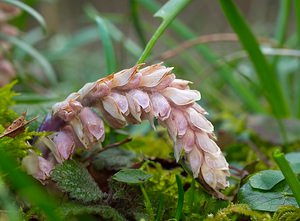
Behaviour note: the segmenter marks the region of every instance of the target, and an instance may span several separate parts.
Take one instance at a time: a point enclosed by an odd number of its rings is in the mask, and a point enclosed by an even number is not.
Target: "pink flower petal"
[[[193,82],[191,82],[186,80],[178,79],[174,79],[170,85],[170,87],[172,87],[184,90],[189,89],[189,86],[187,86],[191,83]]]
[[[85,107],[81,112],[79,115],[79,117],[82,123],[84,128],[85,134],[89,139],[91,143],[94,143],[100,140],[103,141],[104,137],[104,125],[102,120],[89,108]]]
[[[190,129],[188,129],[184,136],[180,138],[177,137],[176,141],[174,143],[174,155],[177,162],[180,158],[182,150],[184,149],[185,153],[188,153],[191,152],[195,147],[196,149],[195,145],[194,132]]]
[[[177,139],[174,144],[174,156],[176,160],[176,162],[178,162],[181,156],[184,145],[183,141],[181,140],[183,139]]]
[[[154,116],[158,118],[163,121],[167,119],[170,115],[171,111],[171,107],[169,103],[164,96],[163,96],[159,93],[154,93],[150,95],[151,103],[152,103],[153,111]]]
[[[195,136],[194,131],[189,128],[188,128],[184,136],[181,138],[179,139],[182,139],[183,144],[185,152],[190,152],[193,148],[197,148],[195,146]]]
[[[183,136],[186,132],[188,125],[188,124],[183,112],[175,108],[173,108],[171,112],[171,118],[175,123],[177,130],[177,136]]]
[[[67,122],[71,120],[80,112],[82,108],[82,104],[76,100],[74,99],[68,99],[64,101],[57,103],[52,107],[53,115],[58,117]]]
[[[52,139],[56,146],[57,152],[60,159],[58,159],[58,162],[61,162],[70,158],[74,151],[75,146],[74,139],[74,138],[70,131],[70,127],[67,126],[62,130],[54,134],[53,139]]]
[[[226,169],[225,171],[221,170],[217,170],[215,171],[217,182],[217,187],[215,188],[220,189],[224,189],[229,186],[229,183],[226,178],[226,177],[231,175],[229,173]]]
[[[140,74],[141,72],[143,76],[150,75],[154,72],[161,69],[166,69],[166,67],[162,65],[162,61],[161,63],[154,64],[150,66],[147,66],[139,70]]]
[[[160,91],[166,88],[167,86],[168,88],[175,78],[175,75],[173,74],[168,74],[164,76],[156,86],[151,88],[147,88],[147,90],[154,91]]]
[[[106,111],[101,103],[100,102],[97,106],[99,110],[109,125],[114,128],[121,128],[127,125],[127,121],[125,119],[123,120],[117,119],[111,116],[113,115],[110,114]]]
[[[53,163],[39,156],[35,153],[34,152],[30,152],[27,156],[23,158],[22,162],[22,166],[25,168],[28,173],[37,179],[41,181],[43,181],[47,179],[50,175],[50,173],[53,169],[54,167]]]
[[[164,121],[159,121],[161,125],[166,127],[171,138],[172,138],[173,142],[176,142],[177,138],[178,131],[177,126],[174,120],[169,117],[170,118],[168,118]]]
[[[133,74],[137,72],[137,70],[140,65],[137,65],[133,67],[132,68],[123,70],[113,75],[112,83],[112,87],[117,87],[127,85],[129,81]]]
[[[192,148],[194,149],[190,152],[185,155],[187,155],[187,159],[191,168],[193,175],[195,178],[199,176],[198,175],[200,170],[200,168],[203,163],[203,156],[201,152],[196,149],[198,148]]]
[[[90,94],[88,94],[88,98],[86,98],[96,102],[100,100],[102,98],[108,95],[109,95],[111,89],[110,88],[111,86],[111,82],[100,79],[101,80],[96,81],[95,85],[94,86],[91,90]]]
[[[196,139],[197,147],[202,150],[208,153],[210,153],[214,155],[219,155],[220,151],[220,150],[217,144],[212,140],[211,140],[207,134],[202,132],[198,132],[197,134],[196,132]]]
[[[38,158],[39,162],[39,167],[41,171],[44,175],[42,180],[44,180],[49,177],[52,170],[53,170],[54,166],[52,162],[48,161],[42,157],[39,156]]]
[[[115,102],[118,106],[122,114],[128,113],[129,108],[128,107],[128,100],[127,102],[126,96],[123,95],[119,93],[112,92],[109,96],[113,98]]]
[[[190,124],[195,127],[203,131],[208,133],[212,133],[214,129],[212,124],[201,114],[197,112],[194,108],[187,108],[186,111],[188,115]]]
[[[148,120],[151,126],[154,130],[156,129],[154,123],[154,116],[152,111],[148,111],[150,112],[142,112],[141,117],[142,120]]]
[[[166,68],[163,66],[158,67],[156,66],[149,66],[151,67],[150,70],[145,71],[141,70],[139,71],[143,74],[142,77],[140,84],[140,86],[145,87],[154,87],[158,85],[160,83],[164,76],[165,76],[172,71],[173,68]]]
[[[218,152],[220,153],[216,156],[217,155],[208,154],[210,153],[205,154],[205,160],[207,165],[212,168],[222,170],[228,170],[228,164],[225,159],[221,152]]]
[[[167,99],[171,100],[174,104],[179,105],[187,105],[192,103],[198,100],[200,100],[201,97],[199,92],[195,90],[183,90],[172,87],[167,87],[162,91],[162,95],[164,95]]]
[[[146,111],[147,113],[149,110],[150,104],[150,100],[149,96],[146,92],[139,90],[135,89],[128,91],[128,95],[132,97],[136,102],[136,103],[142,107],[142,109]]]
[[[142,74],[139,72],[135,72],[137,73],[134,73],[131,77],[129,82],[125,85],[121,87],[120,86],[120,90],[129,90],[138,88],[140,85],[141,80],[142,78]]]
[[[82,102],[85,97],[88,96],[89,96],[89,94],[94,87],[96,86],[96,82],[89,82],[91,83],[86,83],[78,92],[79,95],[80,93],[80,96],[78,100],[80,100]]]
[[[91,143],[88,137],[85,133],[84,130],[83,125],[80,119],[77,117],[78,118],[74,118],[71,122],[70,120],[69,125],[71,125],[73,131],[78,139],[80,143],[80,147],[82,145],[83,147],[87,149],[89,148]],[[71,132],[71,129],[70,130]]]
[[[130,94],[126,93],[126,97],[129,105],[130,115],[139,122],[141,122],[141,108],[139,104],[137,102]]]
[[[114,118],[122,121],[126,121],[118,105],[112,97],[108,96],[106,97],[104,97],[102,102],[104,110],[108,113]]]
[[[207,114],[208,114],[205,109],[200,106],[199,104],[195,103],[194,103],[192,107],[199,113],[204,115]]]
[[[202,165],[201,169],[201,173],[204,180],[208,185],[214,189],[216,189],[217,184],[217,180],[216,176],[215,171],[211,168],[204,162]]]

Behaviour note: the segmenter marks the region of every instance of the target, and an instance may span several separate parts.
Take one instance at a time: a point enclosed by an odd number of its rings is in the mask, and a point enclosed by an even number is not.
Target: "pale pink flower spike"
[[[52,111],[53,117],[58,117],[65,122],[65,126],[54,133],[64,133],[64,136],[69,136],[66,142],[69,146],[64,149],[60,148],[62,135],[57,138],[50,138],[55,147],[61,149],[57,151],[44,142],[51,150],[58,163],[71,157],[73,150],[73,145],[89,148],[98,142],[104,141],[104,128],[102,120],[88,107],[93,107],[98,109],[106,121],[111,127],[118,128],[124,127],[128,124],[135,124],[147,119],[154,128],[153,120],[156,118],[161,126],[166,127],[171,138],[174,143],[174,155],[177,162],[183,154],[185,159],[191,170],[195,178],[198,177],[213,191],[217,191],[228,186],[227,178],[229,175],[229,170],[228,165],[220,149],[214,141],[213,126],[205,117],[206,112],[200,105],[195,102],[201,99],[200,93],[196,90],[191,90],[188,85],[192,82],[175,78],[175,76],[172,72],[173,68],[168,68],[159,63],[139,69],[143,65],[137,65],[133,67],[108,76],[92,83],[88,83],[81,89],[77,92],[70,95],[63,101],[54,105]],[[39,173],[38,178],[42,178]],[[64,129],[68,126],[68,130]],[[69,141],[73,139],[73,143]],[[69,150],[69,154],[65,152]]]

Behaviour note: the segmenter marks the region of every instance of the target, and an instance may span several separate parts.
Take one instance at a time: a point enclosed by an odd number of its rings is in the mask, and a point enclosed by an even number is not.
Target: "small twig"
[[[128,137],[122,141],[111,144],[110,144],[106,146],[91,154],[92,155],[87,158],[83,160],[86,161],[84,162],[91,161],[94,157],[94,156],[109,149],[120,146],[121,145],[129,142],[133,140],[132,139],[131,137]]]
[[[239,39],[237,35],[233,33],[216,33],[218,34],[214,34],[204,35],[194,39],[190,40],[184,42],[174,49],[169,50],[154,58],[153,60],[166,60],[178,55],[179,54],[183,51],[190,48],[194,47],[195,45],[208,43],[215,42],[235,42],[239,41]],[[274,41],[268,38],[265,38],[261,37],[257,39],[262,43],[267,42],[273,44],[274,44]]]
[[[242,178],[248,175],[248,171],[244,170],[245,169],[240,169],[231,165],[229,165],[229,169],[233,170],[238,173],[235,174],[235,175],[241,178]]]
[[[116,147],[129,142],[133,140],[132,139],[131,137],[128,137],[122,141],[107,145],[108,146],[103,147],[103,149],[99,150],[98,153],[100,153],[107,150],[108,149]]]

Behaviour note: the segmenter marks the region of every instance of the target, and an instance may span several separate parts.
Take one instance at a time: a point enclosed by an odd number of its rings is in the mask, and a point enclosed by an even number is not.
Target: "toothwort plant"
[[[171,68],[166,67],[161,64],[156,64],[142,68],[140,64],[132,67],[85,85],[77,92],[71,94],[63,101],[55,104],[52,108],[52,113],[45,120],[40,129],[56,132],[41,139],[37,145],[42,150],[43,156],[38,156],[32,152],[22,161],[29,173],[40,180],[46,180],[55,165],[71,158],[75,148],[82,147],[87,149],[104,140],[104,123],[90,107],[98,109],[108,124],[114,128],[121,128],[129,124],[137,124],[144,120],[148,120],[154,129],[154,117],[158,120],[159,124],[167,128],[169,134],[174,144],[174,154],[177,162],[183,154],[195,178],[197,177],[215,191],[225,188],[228,184],[226,178],[229,174],[228,164],[214,140],[213,126],[205,117],[206,112],[196,101],[200,100],[200,93],[189,88],[189,81],[175,78]]]

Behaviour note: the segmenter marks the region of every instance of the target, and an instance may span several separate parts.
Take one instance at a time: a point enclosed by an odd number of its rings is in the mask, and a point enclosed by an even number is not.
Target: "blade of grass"
[[[112,72],[116,71],[116,57],[114,51],[114,50],[108,29],[104,20],[103,18],[98,15],[97,16],[97,11],[91,6],[87,6],[85,9],[86,12],[89,17],[95,21],[97,25],[99,30],[99,34],[101,41],[103,45],[104,50],[104,54],[106,59],[107,73],[114,73]]]
[[[58,60],[64,58],[67,54],[80,47],[93,42],[97,41],[99,38],[98,31],[99,33],[98,28],[94,27],[90,27],[84,28],[79,31],[78,31],[72,35],[72,39],[71,37],[66,40],[66,43],[62,46],[57,49],[45,53],[48,60],[53,61]]]
[[[284,44],[286,31],[288,23],[288,20],[290,12],[291,0],[280,0],[279,3],[279,15],[278,13],[277,19],[274,36],[276,41],[277,41],[277,46],[280,47]],[[283,89],[284,95],[287,99],[288,105],[291,106],[293,101],[291,96],[289,96],[290,91],[294,89],[286,82],[286,76],[285,76],[275,72],[278,76],[279,81]],[[282,56],[275,56],[271,61],[271,68],[275,70],[277,69],[277,66],[278,62]]]
[[[160,194],[158,206],[157,210],[156,215],[155,221],[161,221],[163,216],[163,210],[164,202],[164,198],[163,194]]]
[[[137,0],[130,0],[130,13],[134,27],[138,36],[142,46],[145,47],[147,43],[145,35],[142,28],[140,20],[141,20],[139,16],[138,5]]]
[[[300,48],[300,0],[296,0],[294,1],[295,7],[294,7],[296,19],[296,29],[297,41],[298,47],[296,48]],[[299,119],[300,117],[300,87],[299,83],[298,83],[297,86],[297,101],[295,107],[296,105],[296,115]],[[298,73],[298,81],[299,82],[300,80],[300,77]],[[299,73],[300,69],[299,67],[299,71],[298,71]],[[300,67],[300,63],[299,66]]]
[[[55,51],[47,52],[46,55],[47,59],[52,61],[61,59],[62,58],[67,54],[72,52],[72,51],[81,47],[88,44],[95,42],[99,39],[98,28],[92,27],[86,27],[72,35],[72,38],[67,41],[61,48]],[[104,18],[104,20],[106,24],[109,31],[108,31],[112,39],[122,44],[127,51],[135,57],[138,58],[142,52],[142,48],[138,46],[135,42],[130,39],[126,38],[122,32],[110,21]]]
[[[33,45],[42,40],[45,36],[43,33],[42,29],[38,27],[38,28],[33,29],[23,34],[20,39],[28,44],[32,46]],[[23,50],[18,49],[18,50],[15,51],[14,56],[19,60],[23,60],[26,55],[26,52]]]
[[[179,175],[176,175],[176,181],[178,188],[178,201],[175,215],[175,219],[178,221],[179,221],[182,215],[182,211],[184,202],[184,191],[182,183]]]
[[[20,49],[21,49],[24,51],[37,61],[41,66],[42,67],[47,78],[51,84],[55,84],[57,81],[55,73],[50,64],[45,58],[42,54],[41,54],[34,48],[30,45],[23,41],[18,39],[18,38],[11,36],[7,36],[2,33],[0,33],[0,39],[2,39],[14,45]]]
[[[282,153],[278,150],[276,150],[273,154],[274,159],[277,164],[279,167],[285,178],[293,193],[294,197],[295,197],[299,207],[300,207],[300,184],[299,180],[286,159],[283,153]]]
[[[149,220],[154,220],[154,214],[152,205],[149,197],[143,185],[144,184],[140,184],[140,188],[142,192],[144,198],[146,210],[147,210]]]
[[[158,39],[175,18],[191,1],[192,0],[169,0],[160,10],[156,12],[154,16],[162,18],[163,20],[159,27],[158,27],[156,31],[151,38],[148,43],[137,63],[137,64],[142,63],[145,61],[151,52],[155,44]]]
[[[107,20],[105,20],[106,23],[109,30],[109,32],[112,38],[116,41],[122,43],[127,50],[134,56],[138,58],[142,52],[143,51],[141,47],[139,46],[133,41],[125,36],[124,35],[113,23]]]
[[[278,43],[278,46],[282,46],[284,42],[285,35],[288,22],[288,20],[290,13],[291,0],[280,0],[279,10],[279,14],[277,18],[275,33],[275,36],[274,36]]]
[[[238,35],[242,45],[247,52],[253,64],[265,94],[266,98],[271,106],[273,112],[276,117],[286,117],[290,114],[288,105],[285,99],[281,88],[278,81],[277,76],[272,68],[271,68],[266,59],[263,55],[255,38],[253,34],[248,26],[246,22],[236,7],[231,0],[219,0],[220,3],[225,15],[227,18],[231,26],[236,33]]]
[[[21,1],[13,0],[2,0],[2,2],[10,4],[15,6],[25,11],[37,20],[38,22],[42,27],[45,32],[46,28],[46,24],[44,19],[37,11]]]
[[[192,210],[195,197],[195,179],[193,179],[191,184],[190,191],[190,198],[189,196],[187,204],[188,206],[188,212],[191,212]]]
[[[250,111],[259,112],[266,112],[260,104],[257,98],[253,95],[252,91],[246,88],[245,86],[241,85],[234,75],[234,70],[225,65],[218,69],[217,74],[228,83],[232,89],[240,98]],[[199,37],[191,30],[181,22],[176,19],[170,24],[170,28],[174,30],[178,35],[185,39],[191,39]],[[214,54],[212,50],[210,50],[207,46],[203,45],[198,45],[194,48],[206,59],[206,61],[214,65],[215,65],[219,58],[218,56]],[[159,9],[159,4],[154,1],[142,0],[137,1],[142,5],[149,11],[153,13]]]
[[[10,182],[11,186],[15,188],[17,192],[29,202],[38,207],[42,210],[49,220],[58,221],[63,220],[56,214],[56,204],[50,195],[46,194],[46,193],[37,183],[37,181],[35,181],[30,177],[18,168],[19,167],[14,159],[2,150],[4,149],[3,145],[0,145],[0,171],[5,174],[5,179]],[[13,148],[15,147],[10,147]]]
[[[20,96],[13,97],[13,100],[17,102],[19,104],[39,104],[51,102],[55,102],[55,101],[59,100],[59,96],[53,95],[55,94],[44,96],[46,95],[39,95],[35,93],[25,93],[25,92],[19,95]]]

